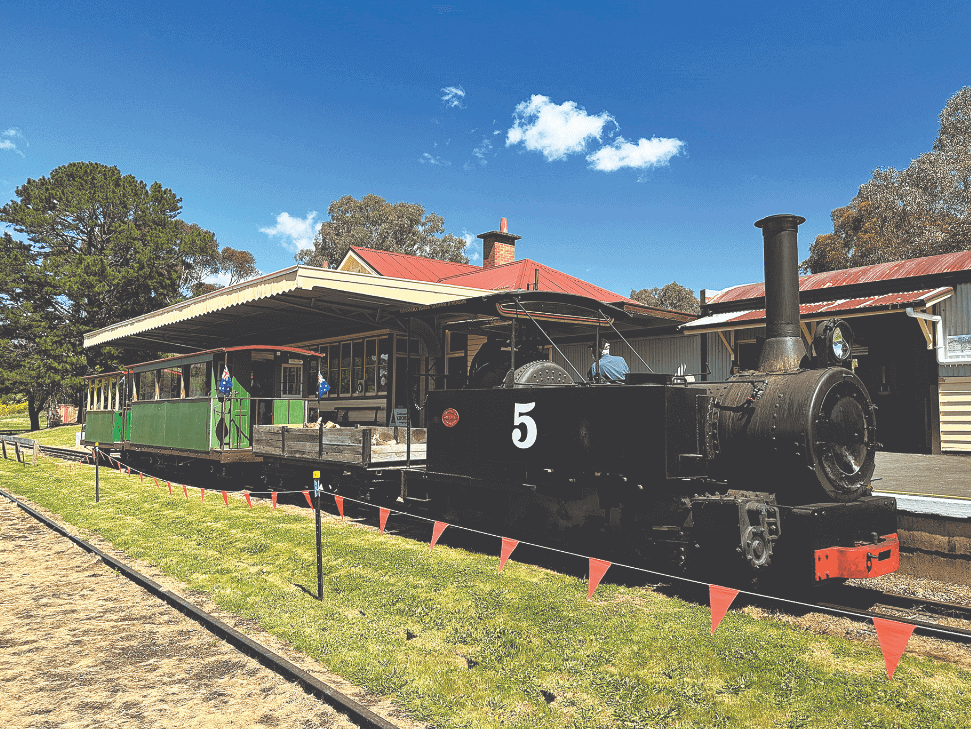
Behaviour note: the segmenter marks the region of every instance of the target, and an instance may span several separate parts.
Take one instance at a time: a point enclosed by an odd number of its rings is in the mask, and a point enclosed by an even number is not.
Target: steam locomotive
[[[875,408],[862,381],[849,368],[853,333],[845,321],[831,320],[817,328],[811,357],[800,338],[796,231],[804,218],[779,214],[756,222],[764,237],[766,285],[766,338],[756,371],[744,371],[724,382],[692,382],[670,375],[629,373],[622,384],[576,383],[565,369],[551,362],[532,362],[515,369],[502,388],[433,391],[428,398],[427,460],[422,477],[430,495],[455,504],[448,516],[487,511],[490,503],[498,503],[506,531],[528,535],[545,526],[575,545],[598,531],[616,535],[614,546],[658,564],[721,576],[804,582],[875,577],[899,568],[895,499],[870,495],[876,443]]]

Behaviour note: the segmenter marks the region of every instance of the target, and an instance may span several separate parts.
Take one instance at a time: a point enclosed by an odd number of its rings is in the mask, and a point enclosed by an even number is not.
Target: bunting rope
[[[333,497],[341,519],[344,520],[344,501],[379,510],[379,533],[384,534],[388,519],[394,514],[433,524],[433,531],[429,551],[433,550],[444,530],[448,527],[501,540],[499,572],[501,573],[512,552],[521,544],[550,552],[588,560],[589,570],[588,599],[592,598],[603,577],[612,565],[671,581],[675,581],[708,587],[711,611],[711,630],[712,636],[734,600],[740,594],[859,620],[863,615],[833,607],[823,606],[783,597],[724,587],[688,577],[670,574],[637,566],[603,560],[567,550],[540,544],[516,540],[474,528],[444,522],[409,512],[393,510],[373,503],[334,493],[321,488],[319,494]],[[872,620],[885,661],[888,680],[892,680],[898,662],[915,627],[913,624],[872,616],[865,616]],[[241,492],[249,508],[254,508],[250,497],[269,498],[275,511],[279,495],[302,494],[313,509],[309,489],[251,491],[245,489]],[[122,462],[99,449],[98,453],[116,467],[119,472],[139,475],[141,483],[147,477],[153,480],[156,486],[160,486],[158,478]],[[943,636],[962,638],[966,637],[943,627],[924,625],[922,629]],[[200,490],[200,502],[204,504],[205,488],[176,484],[182,487],[186,500],[189,488]],[[228,493],[221,491],[226,508],[229,508]],[[166,481],[171,495],[173,483]]]

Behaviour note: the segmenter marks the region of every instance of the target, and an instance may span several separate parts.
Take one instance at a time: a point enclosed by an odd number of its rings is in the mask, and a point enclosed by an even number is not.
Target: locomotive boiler
[[[430,494],[459,505],[455,510],[487,511],[498,503],[507,531],[526,539],[540,527],[552,527],[571,545],[609,535],[603,544],[652,562],[743,581],[758,576],[774,581],[818,582],[883,575],[899,568],[895,499],[870,495],[876,443],[875,408],[862,381],[849,369],[853,333],[845,321],[831,320],[818,327],[810,354],[800,336],[797,261],[797,228],[805,219],[794,215],[775,215],[756,222],[765,239],[766,335],[756,370],[744,371],[723,382],[692,382],[677,376],[630,372],[622,384],[581,383],[553,362],[529,362],[511,371],[503,386],[487,389],[449,389],[430,392],[427,401],[427,460],[424,475]]]

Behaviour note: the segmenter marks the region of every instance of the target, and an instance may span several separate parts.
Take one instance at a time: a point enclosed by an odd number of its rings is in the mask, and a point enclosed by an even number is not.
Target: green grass
[[[881,654],[876,648],[730,612],[711,637],[708,609],[642,589],[604,584],[588,602],[586,581],[510,561],[499,576],[496,558],[438,545],[431,554],[426,544],[330,520],[324,522],[324,601],[315,601],[295,585],[316,589],[313,520],[261,506],[251,511],[239,500],[226,510],[218,493],[188,500],[104,469],[100,504],[94,504],[93,471],[46,464],[33,468],[0,461],[1,487],[40,504],[74,525],[100,535],[131,556],[153,563],[194,589],[208,594],[221,608],[253,620],[338,674],[404,707],[417,719],[441,727],[843,727],[966,727],[971,699],[971,673],[941,662],[905,656],[888,684]]]
[[[42,412],[41,417],[42,430],[27,432],[30,426],[28,416],[24,414],[0,416],[0,431],[12,430],[17,431],[24,431],[16,434],[20,437],[35,439],[42,445],[58,447],[73,447],[75,443],[75,434],[80,431],[81,425],[69,425],[46,429],[46,417]]]

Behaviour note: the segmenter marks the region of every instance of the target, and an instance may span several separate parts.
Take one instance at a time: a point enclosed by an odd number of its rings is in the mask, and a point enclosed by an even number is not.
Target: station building
[[[292,424],[322,417],[346,424],[389,424],[408,402],[421,404],[429,389],[463,386],[468,367],[486,337],[440,328],[433,318],[412,316],[419,308],[476,298],[499,291],[550,291],[576,295],[624,309],[634,321],[624,325],[624,338],[641,354],[644,364],[615,336],[615,354],[627,355],[633,371],[696,372],[700,359],[678,327],[696,316],[650,307],[530,259],[516,257],[516,236],[507,232],[504,220],[497,231],[483,232],[483,265],[460,264],[357,247],[351,249],[336,269],[295,266],[213,292],[85,335],[84,347],[149,348],[174,354],[268,344],[281,350],[224,352],[213,367],[225,366],[247,380],[245,390],[252,398],[289,398],[293,401],[285,414],[272,414]],[[135,398],[182,398],[190,394],[188,375],[159,364],[141,368]],[[560,355],[547,346],[546,357],[566,359],[585,373],[594,360],[590,336],[563,342]],[[109,383],[91,380],[88,406],[125,401],[117,390],[123,380],[117,377]],[[318,370],[332,387],[317,407]],[[410,412],[413,425],[423,425],[420,406]],[[314,352],[316,357],[299,356],[284,346]],[[155,387],[140,384],[147,378],[156,377]]]

